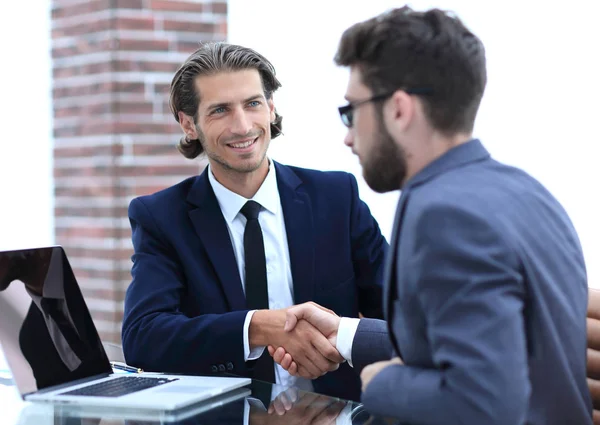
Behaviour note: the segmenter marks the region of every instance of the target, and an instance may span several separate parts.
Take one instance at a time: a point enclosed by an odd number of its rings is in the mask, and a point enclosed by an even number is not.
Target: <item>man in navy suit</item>
[[[273,94],[280,86],[271,63],[256,51],[240,46],[219,43],[205,44],[188,58],[172,79],[170,106],[185,135],[177,148],[189,159],[206,154],[209,165],[203,173],[160,192],[132,200],[129,211],[134,251],[131,283],[126,294],[122,338],[126,362],[148,370],[190,374],[232,373],[354,400],[360,396],[360,376],[343,361],[334,346],[313,326],[307,323],[290,333],[283,331],[287,307],[312,300],[346,317],[383,317],[382,298],[383,261],[388,246],[366,204],[360,200],[355,178],[349,173],[316,171],[281,165],[266,156],[270,140],[281,133],[281,118],[274,107]],[[293,377],[274,363],[264,346],[283,345],[299,360],[299,377]]]
[[[436,9],[418,13],[405,6],[356,25],[344,32],[336,58],[338,65],[351,67],[346,97],[350,103],[339,111],[349,131],[344,142],[359,156],[365,179],[372,188],[381,192],[402,189],[385,270],[384,299],[386,321],[339,318],[309,303],[289,310],[287,330],[307,319],[333,341],[344,357],[363,373],[363,404],[373,413],[399,418],[401,423],[429,425],[442,424],[592,424],[591,402],[586,380],[586,331],[587,281],[583,254],[575,229],[561,204],[538,182],[523,171],[494,161],[479,140],[471,138],[475,119],[487,80],[483,43],[456,18]],[[285,348],[270,349],[276,360],[294,375],[296,367]],[[354,323],[353,343],[340,343],[340,335]]]

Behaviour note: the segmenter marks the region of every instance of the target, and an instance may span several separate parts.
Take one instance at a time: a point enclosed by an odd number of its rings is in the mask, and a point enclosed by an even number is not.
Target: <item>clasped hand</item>
[[[326,348],[328,362],[313,362],[307,366],[291,350],[284,346],[268,346],[268,350],[275,362],[279,364],[293,376],[299,376],[311,379],[315,379],[329,371],[335,370],[344,359],[335,348],[336,357],[332,356],[331,347],[336,348],[338,331],[341,319],[332,311],[313,302],[309,302],[289,308],[286,312],[286,319],[284,330],[288,332],[311,325],[326,338],[330,346],[320,341],[320,345],[313,344],[318,351],[320,346]],[[388,366],[404,364],[400,358],[396,357],[394,359],[377,362],[365,367],[361,373],[362,389],[364,391],[373,378]]]
[[[286,333],[296,332],[295,338],[290,338],[285,343],[278,346],[269,345],[268,350],[274,360],[292,375],[310,379],[315,379],[329,372],[337,369],[344,359],[336,349],[337,335],[340,319],[334,312],[313,302],[309,302],[287,309],[284,329]],[[309,355],[300,358],[294,355],[294,351],[301,351],[298,346],[309,343],[316,350],[308,350]],[[311,337],[309,331],[315,328],[325,338]]]

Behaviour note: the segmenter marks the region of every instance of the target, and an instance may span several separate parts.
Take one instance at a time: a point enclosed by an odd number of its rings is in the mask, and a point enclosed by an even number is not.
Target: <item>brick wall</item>
[[[175,148],[181,133],[168,108],[168,91],[171,78],[178,67],[200,42],[224,40],[226,36],[226,20],[227,6],[225,1],[157,0],[52,0],[53,111],[55,203],[55,242],[65,247],[103,340],[120,343],[120,326],[123,314],[124,293],[130,281],[131,234],[127,216],[127,207],[133,197],[154,192],[199,172],[204,164],[184,159]]]

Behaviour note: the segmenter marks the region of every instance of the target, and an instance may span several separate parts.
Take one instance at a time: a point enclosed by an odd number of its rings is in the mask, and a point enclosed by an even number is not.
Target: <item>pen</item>
[[[124,371],[132,373],[142,373],[143,369],[130,366],[120,362],[110,362],[112,367],[115,369]]]

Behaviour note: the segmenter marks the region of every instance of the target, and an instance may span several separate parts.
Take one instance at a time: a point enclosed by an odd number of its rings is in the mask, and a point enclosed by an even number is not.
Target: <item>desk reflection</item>
[[[360,404],[354,402],[257,381],[253,381],[251,386],[240,390],[237,396],[231,394],[192,406],[182,411],[157,413],[153,416],[147,413],[142,420],[131,411],[110,409],[110,412],[94,411],[83,407],[59,406],[49,410],[47,406],[31,405],[22,412],[18,425],[50,424],[55,425],[156,425],[160,424],[181,425],[285,425],[377,425],[381,424],[390,425],[395,422],[369,415]]]

